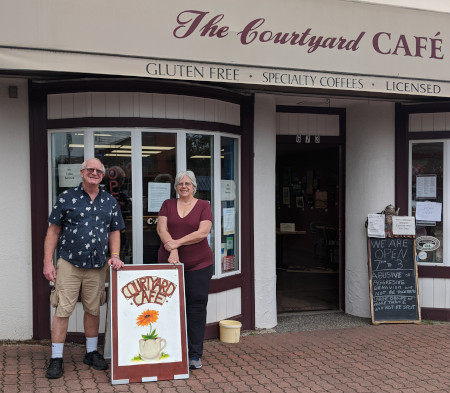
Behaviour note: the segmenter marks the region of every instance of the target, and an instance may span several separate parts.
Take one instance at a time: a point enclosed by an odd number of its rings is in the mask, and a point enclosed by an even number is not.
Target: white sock
[[[62,358],[63,356],[64,343],[52,343],[52,358]]]
[[[97,350],[98,340],[98,336],[96,337],[86,337],[86,352],[89,353]]]

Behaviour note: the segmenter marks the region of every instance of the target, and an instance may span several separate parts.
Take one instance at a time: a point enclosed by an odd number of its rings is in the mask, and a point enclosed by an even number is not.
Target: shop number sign
[[[296,143],[308,143],[306,144],[312,143],[319,144],[320,142],[320,135],[312,135],[314,136],[308,135],[303,135],[297,134],[296,137]]]

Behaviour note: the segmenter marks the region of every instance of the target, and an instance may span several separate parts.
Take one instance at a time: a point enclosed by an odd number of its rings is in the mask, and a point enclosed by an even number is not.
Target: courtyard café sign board
[[[86,13],[85,3],[73,0],[64,1],[3,0],[4,12],[0,16],[0,64],[2,69],[56,71],[226,83],[383,93],[450,97],[450,88],[448,44],[450,40],[450,14],[443,12],[420,11],[412,8],[370,4],[339,0],[285,0],[282,4],[265,0],[206,2],[198,0],[174,0],[170,2],[144,1],[129,1],[125,9],[121,0],[100,0],[88,3],[90,13]],[[72,12],[67,12],[68,3]]]
[[[417,268],[415,250],[415,239],[411,237],[398,237],[378,238],[368,237],[369,271],[369,284],[372,324],[389,323],[419,323],[421,318],[417,286]]]
[[[187,344],[184,291],[183,265],[164,264],[146,265],[136,265],[126,265],[119,271],[111,269],[111,328],[112,336],[111,381],[112,385],[189,378],[187,354]]]

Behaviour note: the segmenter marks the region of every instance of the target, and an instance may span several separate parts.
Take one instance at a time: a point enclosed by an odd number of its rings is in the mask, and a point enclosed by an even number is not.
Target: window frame
[[[450,267],[450,251],[448,248],[449,244],[450,226],[450,220],[447,220],[449,210],[447,206],[448,197],[450,190],[450,186],[447,181],[448,177],[447,173],[450,173],[450,161],[448,157],[450,150],[450,140],[443,138],[436,139],[431,138],[429,139],[410,139],[408,142],[408,215],[412,217],[412,148],[414,144],[443,143],[443,177],[442,218],[443,222],[442,229],[443,233],[442,238],[443,256],[443,262],[421,262],[417,257],[418,266],[425,266]]]
[[[241,176],[242,166],[242,135],[216,131],[189,129],[168,129],[160,127],[76,127],[74,128],[63,128],[47,129],[48,163],[48,209],[50,214],[53,204],[52,199],[53,191],[52,154],[52,135],[60,133],[67,133],[78,132],[83,133],[84,153],[84,160],[88,157],[94,157],[94,134],[104,132],[131,132],[132,160],[132,189],[133,201],[132,208],[133,222],[132,255],[133,265],[143,261],[143,224],[142,220],[143,208],[142,161],[141,159],[142,132],[154,132],[175,133],[177,142],[176,162],[176,171],[186,170],[186,140],[187,134],[197,134],[213,136],[213,160],[214,176],[213,185],[214,189],[213,196],[214,200],[213,209],[214,258],[215,270],[213,279],[219,279],[240,274],[242,273],[242,250],[241,246],[242,228],[241,202],[242,198]],[[232,271],[222,272],[221,253],[221,230],[216,230],[222,228],[221,211],[221,194],[220,190],[221,184],[221,137],[233,138],[238,141],[237,157],[236,161],[238,166],[236,173],[236,204],[237,224],[235,242],[238,269]]]

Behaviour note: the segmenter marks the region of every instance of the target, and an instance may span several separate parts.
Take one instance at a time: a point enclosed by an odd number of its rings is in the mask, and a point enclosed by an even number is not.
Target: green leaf
[[[158,337],[157,332],[156,334],[156,329],[155,329],[149,334],[145,335],[141,335],[144,340],[155,339]]]

